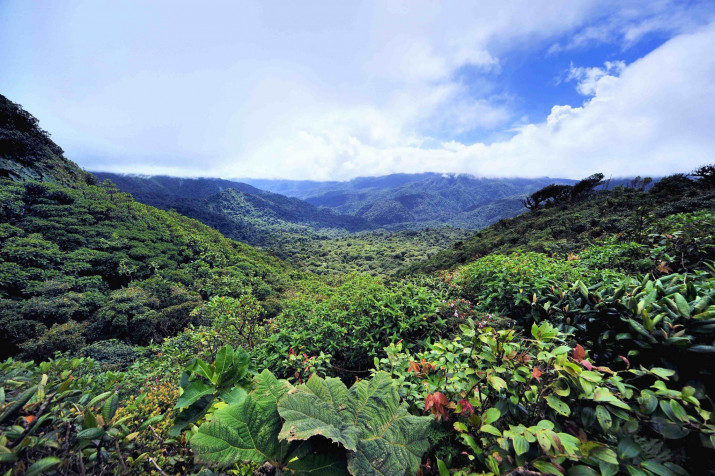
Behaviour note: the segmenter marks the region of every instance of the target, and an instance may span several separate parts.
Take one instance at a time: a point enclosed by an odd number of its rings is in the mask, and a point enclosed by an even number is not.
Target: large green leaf
[[[260,463],[267,461],[274,463],[282,461],[289,451],[289,443],[278,440],[278,434],[282,422],[275,403],[289,388],[288,382],[278,381],[270,372],[264,372],[255,378],[257,390],[238,403],[227,406],[217,411],[211,421],[202,425],[191,440],[191,445],[199,461],[216,463],[226,465],[248,460]]]
[[[235,350],[228,345],[219,350],[216,357],[215,364],[215,372],[218,377],[217,386],[225,387],[237,384],[246,374],[248,367],[250,358],[247,352],[240,347]]]
[[[288,440],[304,440],[316,435],[320,435],[342,445],[349,450],[356,451],[359,431],[352,421],[349,405],[348,391],[345,385],[337,378],[330,378],[324,379],[316,377],[309,379],[307,383],[293,389],[285,399],[280,402],[278,407],[281,416],[287,421],[278,437]]]
[[[175,406],[176,409],[182,409],[188,407],[193,404],[204,396],[214,394],[215,387],[198,380],[190,383],[189,386],[184,389]]]
[[[342,444],[348,451],[348,468],[352,474],[394,474],[415,473],[418,469],[422,454],[428,449],[426,434],[431,418],[410,416],[404,405],[400,405],[400,399],[389,375],[380,371],[370,380],[359,381],[349,391],[339,379],[324,379],[314,376],[305,384],[295,388],[279,402],[279,413],[286,420],[280,435],[288,439],[304,439],[320,435]]]

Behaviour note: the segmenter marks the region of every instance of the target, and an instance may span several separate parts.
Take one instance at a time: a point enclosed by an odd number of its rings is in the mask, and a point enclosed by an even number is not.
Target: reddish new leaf
[[[536,380],[540,382],[540,378],[542,374],[542,373],[538,367],[534,367],[532,371],[532,377],[536,379]]]
[[[460,405],[462,410],[461,411],[462,414],[468,413],[470,415],[474,413],[474,409],[471,403],[467,400],[465,399],[461,399],[463,400],[459,400],[458,404]]]
[[[580,362],[581,361],[585,358],[585,349],[579,344],[577,344],[573,351],[573,357],[576,361]]]
[[[427,374],[435,369],[435,366],[424,359],[422,359],[420,363],[421,363],[423,374]]]
[[[409,367],[408,368],[408,372],[420,373],[420,366],[416,362],[410,361]]]
[[[624,361],[628,369],[629,367],[630,369],[630,364],[629,360],[625,357],[621,355],[617,356]]]
[[[449,400],[443,393],[439,392],[435,392],[426,396],[425,405],[425,410],[430,410],[433,415],[439,420],[443,419],[448,420],[448,411]]]

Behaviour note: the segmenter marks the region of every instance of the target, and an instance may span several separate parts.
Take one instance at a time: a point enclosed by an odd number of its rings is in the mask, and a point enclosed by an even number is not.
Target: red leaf
[[[542,373],[538,367],[534,367],[532,371],[532,375],[536,380],[540,382],[540,378],[542,374]]]
[[[421,360],[422,370],[424,374],[426,374],[435,369],[435,366],[424,359]]]
[[[587,360],[583,360],[579,363],[588,370],[592,370],[593,369],[593,365],[588,361]]]
[[[630,363],[628,359],[626,357],[619,355],[618,357],[623,360],[626,364],[627,368],[630,368]]]
[[[448,406],[450,402],[444,394],[440,392],[435,392],[426,396],[425,405],[425,410],[430,410],[433,415],[439,420],[443,419],[448,420]]]
[[[410,361],[409,367],[408,368],[408,372],[420,373],[420,365],[415,362]]]
[[[581,361],[585,358],[585,351],[583,347],[579,344],[577,344],[573,352],[573,357],[576,361],[580,362]]]
[[[461,406],[462,410],[461,412],[462,414],[469,413],[470,415],[474,413],[474,409],[471,403],[465,399],[461,399],[463,400],[459,400],[458,404]]]

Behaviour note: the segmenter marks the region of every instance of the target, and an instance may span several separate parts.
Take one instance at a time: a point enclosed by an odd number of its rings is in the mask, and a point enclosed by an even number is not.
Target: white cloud
[[[542,51],[557,38],[569,35],[574,41],[557,47],[567,49],[607,40],[615,30],[622,44],[635,41],[650,31],[664,31],[663,20],[669,13],[680,31],[692,30],[693,18],[669,2],[572,1],[564,0],[508,2],[328,2],[320,4],[286,3],[281,5],[218,3],[200,8],[189,2],[76,2],[71,8],[50,3],[40,10],[28,2],[0,1],[0,64],[13,64],[0,78],[0,90],[35,114],[72,159],[89,169],[182,175],[248,176],[331,179],[396,172],[441,171],[496,175],[580,175],[594,163],[606,173],[654,173],[686,169],[713,148],[709,132],[700,125],[713,126],[713,73],[702,69],[712,63],[712,28],[676,39],[629,66],[619,62],[573,67],[568,75],[588,101],[581,107],[556,106],[543,122],[528,125],[508,97],[496,95],[482,73],[483,87],[477,92],[458,77],[461,69],[498,75],[503,54],[516,48]],[[456,139],[474,132],[512,138],[493,143],[461,144]],[[29,45],[20,55],[15,45]]]
[[[622,3],[623,8],[607,11],[596,17],[590,24],[561,42],[555,42],[548,48],[548,53],[552,54],[600,44],[611,43],[620,44],[623,49],[630,48],[646,35],[651,34],[658,34],[672,36],[690,31],[698,27],[704,18],[712,17],[712,8],[705,4],[694,3],[684,8],[685,4],[676,0],[655,0],[645,5]]]
[[[482,143],[467,145],[452,141],[441,143],[439,147],[421,148],[413,137],[403,143],[382,147],[358,139],[345,130],[336,133],[334,129],[303,130],[298,136],[283,139],[255,152],[256,156],[265,159],[265,167],[253,170],[259,175],[288,177],[305,173],[307,163],[309,176],[320,179],[350,177],[358,173],[374,175],[402,171],[456,171],[488,176],[565,176],[577,178],[599,170],[612,175],[645,174],[658,175],[685,171],[712,160],[715,143],[715,59],[710,53],[715,40],[715,23],[700,31],[674,38],[642,59],[627,66],[621,63],[606,64],[603,68],[574,69],[573,75],[583,93],[592,96],[582,107],[555,106],[544,122],[523,126],[515,136],[508,140],[487,145]],[[281,162],[280,174],[271,169],[271,157],[289,157]],[[245,175],[250,171],[240,171],[233,176]],[[608,72],[621,73],[617,78]]]
[[[577,81],[576,89],[581,95],[592,96],[597,95],[602,98],[609,93],[605,92],[617,81],[617,77],[622,73],[626,66],[625,62],[621,61],[606,61],[603,67],[575,67],[572,63],[566,78],[567,81]]]

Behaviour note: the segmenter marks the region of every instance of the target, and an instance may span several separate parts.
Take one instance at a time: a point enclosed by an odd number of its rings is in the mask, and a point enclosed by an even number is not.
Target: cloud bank
[[[549,2],[482,2],[467,9],[464,3],[305,4],[275,8],[227,4],[198,10],[190,3],[76,3],[73,9],[47,5],[41,11],[27,2],[6,2],[0,15],[0,61],[12,67],[0,79],[0,91],[36,115],[73,160],[92,170],[198,176],[335,179],[400,172],[462,172],[486,176],[557,176],[578,178],[599,170],[611,175],[662,174],[685,171],[712,160],[715,143],[715,24],[703,6],[685,8],[677,2],[634,3],[553,1]],[[502,71],[513,66],[503,60],[511,51],[526,51],[548,60],[556,55],[611,41],[615,55],[597,64],[575,64],[560,73],[561,87],[576,88],[583,103],[554,104],[548,117],[535,117],[519,108],[519,100],[499,85]],[[617,54],[653,32],[672,38],[628,65]],[[28,42],[24,52],[10,46]]]

